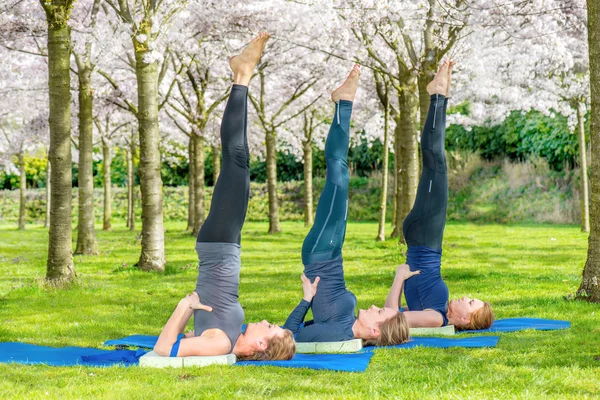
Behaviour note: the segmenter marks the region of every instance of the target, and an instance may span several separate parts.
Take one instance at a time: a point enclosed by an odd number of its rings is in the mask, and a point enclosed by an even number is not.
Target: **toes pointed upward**
[[[358,87],[358,83],[360,76],[360,64],[355,64],[349,74],[344,83],[331,94],[332,101],[336,102],[339,100],[344,100],[353,101],[355,97]]]
[[[449,61],[448,70],[448,74],[451,74],[453,69],[456,64],[454,61],[450,60]]]
[[[449,66],[448,60],[444,60],[438,71],[438,74],[445,73],[447,73]]]
[[[253,38],[250,42],[239,55],[232,57],[229,61],[230,67],[234,73],[234,83],[235,83],[247,86],[252,76],[252,72],[261,58],[264,49],[267,41],[271,37],[268,32],[263,31]]]

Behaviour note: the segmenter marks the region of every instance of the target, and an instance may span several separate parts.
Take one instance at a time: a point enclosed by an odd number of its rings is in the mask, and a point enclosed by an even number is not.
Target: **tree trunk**
[[[396,163],[394,161],[394,177],[393,175],[394,182],[392,200],[392,232],[391,237],[395,237],[394,232],[396,227],[397,203],[396,189],[398,186],[398,175],[396,167]]]
[[[111,167],[112,159],[109,146],[103,139],[102,149],[103,151],[103,176],[104,198],[103,230],[110,231],[111,229],[111,219],[112,215],[111,200],[112,195],[111,192],[112,187],[111,176]]]
[[[51,198],[50,193],[51,195],[51,165],[48,158],[47,163],[46,186],[46,209],[44,226],[45,228],[49,227],[50,223],[50,214]]]
[[[267,185],[269,205],[269,229],[268,233],[271,234],[277,233],[281,231],[278,212],[277,185],[276,158],[276,136],[275,132],[271,131],[266,134],[266,154],[267,172]]]
[[[19,213],[18,230],[24,230],[25,228],[26,218],[25,214],[26,210],[26,176],[24,164],[24,156],[22,150],[18,155],[18,159],[20,175],[20,202]]]
[[[217,143],[212,146],[212,150],[213,172],[213,185],[215,185],[217,181],[220,174],[221,164],[220,147]]]
[[[588,12],[588,34],[591,90],[591,121],[590,130],[591,164],[591,195],[590,214],[591,228],[588,243],[588,257],[583,272],[582,281],[577,293],[579,297],[596,303],[600,302],[600,24],[600,3],[593,0],[587,0]]]
[[[194,198],[195,190],[194,192],[195,175],[194,168],[195,164],[194,149],[194,143],[193,136],[190,136],[188,148],[189,169],[188,178],[188,222],[186,230],[187,231],[193,232],[194,218],[194,211],[195,205]]]
[[[135,230],[135,176],[134,159],[136,151],[135,136],[136,135],[132,134],[130,145],[130,147],[127,153],[128,157],[128,220],[127,225],[130,231]]]
[[[420,122],[418,131],[416,133],[417,143],[419,135],[423,131],[429,108],[430,104],[430,95],[427,91],[426,87],[433,79],[436,72],[435,68],[436,64],[431,62],[427,62],[422,66],[423,70],[422,70],[418,80],[418,85],[419,119]],[[422,157],[419,146],[417,146],[418,159],[417,166],[417,176],[420,176],[422,172],[421,169],[423,164]]]
[[[127,208],[126,227],[133,231],[132,225],[134,225],[133,218],[134,206],[133,195],[134,197],[133,183],[134,185],[133,176],[133,157],[130,149],[126,149],[127,167]]]
[[[394,152],[395,156],[394,165],[394,179],[395,183],[394,188],[394,199],[393,222],[393,230],[391,236],[393,238],[399,237],[402,242],[402,227],[403,219],[401,209],[402,211],[402,157],[403,159],[402,150],[402,130],[400,124],[400,118],[399,116],[395,118],[394,141]]]
[[[158,66],[156,62],[148,64],[143,61],[147,51],[136,51],[136,73],[138,88],[138,118],[140,149],[140,165],[139,169],[142,204],[142,211],[141,254],[137,266],[143,270],[149,270],[164,271],[166,260],[164,244],[162,181],[160,173],[160,151],[159,144],[160,138],[158,126],[158,96],[157,92]],[[137,49],[141,45],[134,40],[134,45]]]
[[[402,207],[398,209],[397,221],[404,220],[412,208],[415,200],[418,183],[418,160],[417,131],[415,125],[417,110],[417,103],[415,95],[415,87],[408,84],[404,91],[400,92],[399,101],[400,126],[402,139],[400,144],[402,157],[401,164],[400,176],[402,188],[402,199],[401,203]],[[401,226],[399,237],[401,242],[404,242]]]
[[[312,141],[310,137],[303,140],[303,151],[304,173],[304,225],[308,227],[312,226],[314,222],[313,209],[313,189],[312,185],[313,177]],[[312,137],[312,134],[308,135]]]
[[[384,120],[384,137],[383,150],[382,181],[381,190],[379,223],[377,241],[385,241],[385,235],[386,209],[387,204],[388,182],[389,148],[389,99],[387,89],[386,90]]]
[[[75,254],[94,255],[98,253],[94,224],[93,177],[93,161],[92,157],[93,143],[93,102],[91,80],[91,69],[87,68],[78,69],[79,87],[79,160],[78,183],[79,202],[78,203],[79,210],[77,230],[77,242]]]
[[[125,151],[126,160],[127,182],[127,206],[126,223],[126,227],[129,228],[130,220],[130,196],[129,198],[130,192],[130,178],[129,174],[130,170],[130,165],[131,157],[130,152],[128,148],[126,148]]]
[[[587,161],[587,154],[585,142],[584,111],[582,104],[578,104],[577,117],[578,115],[578,130],[579,142],[580,162],[581,196],[582,197],[581,204],[581,228],[582,232],[590,232],[589,207],[589,189],[588,184]]]
[[[426,120],[429,108],[430,100],[430,96],[426,89],[429,82],[433,81],[433,76],[429,77],[430,75],[426,74],[420,76],[418,80],[419,107],[419,125],[420,131],[422,131]]]
[[[204,198],[205,194],[204,173],[204,161],[205,157],[204,144],[204,138],[201,136],[196,134],[192,134],[194,150],[194,180],[194,220],[192,232],[193,237],[197,235],[204,221],[205,217]]]
[[[49,159],[52,166],[51,177],[52,184],[51,191],[51,209],[46,280],[54,284],[60,284],[69,282],[76,276],[73,262],[72,251],[72,198],[71,145],[70,136],[71,132],[70,107],[70,30],[66,21],[57,21],[55,17],[59,10],[69,15],[64,6],[57,6],[57,11],[47,11],[48,29],[48,57],[49,81],[49,120],[50,140]]]

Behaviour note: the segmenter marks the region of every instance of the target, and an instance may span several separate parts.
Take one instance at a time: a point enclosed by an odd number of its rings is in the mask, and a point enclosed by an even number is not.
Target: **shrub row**
[[[485,161],[471,155],[462,159],[456,154],[450,154],[448,219],[458,221],[474,221],[508,223],[529,222],[580,223],[580,199],[578,170],[565,169],[559,172],[551,170],[546,162],[541,160],[518,163]],[[373,174],[369,177],[351,177],[348,219],[356,221],[370,221],[378,219],[381,174]],[[279,182],[278,192],[280,220],[303,220],[303,185],[301,181]],[[187,220],[188,187],[164,187],[164,220]],[[266,184],[251,182],[251,196],[247,218],[251,221],[266,221],[268,217],[268,200]],[[43,221],[46,201],[44,188],[27,190],[27,221]],[[0,220],[16,221],[18,217],[18,190],[2,190],[0,194]],[[113,219],[125,220],[127,211],[126,189],[113,187]],[[102,217],[102,189],[95,189],[95,213],[98,223]],[[324,178],[314,178],[314,203],[316,208],[318,196],[324,184]],[[73,189],[73,223],[77,221],[77,189]],[[136,190],[136,214],[139,220],[141,212],[140,207],[139,190]],[[391,193],[388,197],[387,219],[391,220],[392,200]],[[206,205],[210,204],[213,187],[206,187]]]

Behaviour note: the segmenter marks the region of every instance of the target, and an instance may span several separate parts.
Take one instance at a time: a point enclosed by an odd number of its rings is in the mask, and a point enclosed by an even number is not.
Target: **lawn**
[[[426,349],[378,350],[365,373],[344,373],[270,367],[215,367],[158,370],[118,367],[103,368],[30,366],[0,364],[0,398],[228,398],[232,397],[343,398],[577,398],[594,397],[600,395],[600,306],[564,299],[577,289],[586,255],[587,237],[575,226],[537,225],[481,225],[452,223],[446,227],[442,273],[453,297],[468,295],[492,302],[497,318],[530,317],[571,320],[572,328],[565,331],[504,333],[496,349]],[[16,341],[52,346],[77,346],[100,347],[105,340],[133,334],[158,334],[179,299],[195,287],[197,258],[194,249],[195,239],[184,233],[185,223],[168,223],[166,237],[168,265],[165,274],[141,272],[135,268],[140,246],[135,234],[118,224],[112,232],[97,231],[101,256],[75,256],[78,280],[66,291],[43,288],[48,231],[31,225],[23,233],[6,224],[0,225],[0,341]],[[299,251],[307,229],[300,223],[282,223],[284,234],[266,235],[267,223],[247,223],[244,227],[240,299],[249,322],[265,319],[281,324],[301,298],[300,275],[302,271]],[[359,308],[383,304],[397,264],[404,262],[404,248],[391,239],[381,243],[375,242],[376,223],[349,223],[344,252],[347,287],[356,294]]]

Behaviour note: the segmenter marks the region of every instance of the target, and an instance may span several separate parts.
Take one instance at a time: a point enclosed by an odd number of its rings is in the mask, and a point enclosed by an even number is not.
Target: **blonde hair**
[[[396,315],[386,320],[379,325],[380,334],[378,338],[373,340],[366,340],[363,342],[365,346],[388,346],[401,344],[407,342],[409,339],[409,324],[402,312],[397,312]]]
[[[275,336],[267,340],[267,348],[262,351],[259,350],[250,355],[244,356],[237,356],[238,360],[254,360],[258,361],[277,360],[290,360],[295,355],[296,349],[293,333],[289,330],[285,329],[283,336]]]
[[[470,321],[469,323],[456,328],[459,330],[475,330],[486,329],[491,327],[494,321],[494,313],[490,304],[485,301],[483,307],[474,312],[470,316]]]

